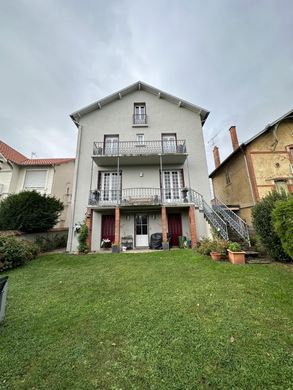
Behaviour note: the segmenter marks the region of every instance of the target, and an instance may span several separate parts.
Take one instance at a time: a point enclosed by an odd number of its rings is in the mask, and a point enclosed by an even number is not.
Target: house
[[[60,220],[57,226],[61,228],[69,226],[70,206],[71,201],[72,185],[74,170],[74,158],[61,158],[39,159],[29,159],[2,141],[0,141],[0,201],[10,194],[20,192],[26,190],[35,190],[44,194],[53,195],[64,203],[64,209],[60,216]]]
[[[251,226],[251,210],[254,205],[271,191],[275,189],[293,193],[293,109],[287,113],[266,126],[263,130],[247,141],[243,143],[239,144],[235,125],[231,127],[230,130],[233,151],[221,164],[219,151],[216,145],[214,148],[214,152],[215,169],[209,176],[212,180],[214,194],[216,198],[227,205],[230,209],[234,211]]]
[[[71,253],[77,251],[78,243],[77,227],[85,220],[89,228],[89,243],[92,251],[101,251],[101,243],[104,238],[121,245],[127,243],[136,248],[148,247],[152,233],[162,233],[163,241],[167,241],[167,233],[172,234],[172,244],[177,247],[179,236],[186,236],[195,246],[198,239],[209,234],[209,228],[205,219],[210,220],[213,213],[209,206],[210,194],[207,166],[202,128],[209,114],[206,110],[139,81],[117,92],[75,112],[70,116],[78,130],[75,179],[72,204],[72,219],[67,248]]]

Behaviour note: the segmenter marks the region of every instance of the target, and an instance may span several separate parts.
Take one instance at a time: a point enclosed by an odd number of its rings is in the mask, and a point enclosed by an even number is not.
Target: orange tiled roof
[[[14,162],[18,164],[21,164],[21,162],[27,160],[27,157],[18,152],[14,149],[8,145],[1,141],[0,142],[0,153],[8,160]]]
[[[55,165],[62,164],[67,162],[74,161],[74,158],[55,158],[33,159],[29,159],[8,145],[1,141],[0,142],[0,152],[5,158],[6,159],[15,163],[19,165]]]

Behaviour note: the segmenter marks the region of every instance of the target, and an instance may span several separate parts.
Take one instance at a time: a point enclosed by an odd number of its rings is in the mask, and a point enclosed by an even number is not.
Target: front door
[[[136,233],[136,247],[148,247],[149,243],[148,236],[148,216],[145,214],[137,214],[136,217],[135,221],[136,227],[135,225]]]
[[[101,236],[101,240],[109,239],[111,242],[112,243],[114,242],[115,238],[115,216],[113,215],[102,215],[102,223]]]
[[[168,214],[168,232],[171,233],[172,237],[171,239],[172,245],[173,246],[178,246],[178,237],[181,236],[182,236],[182,222],[181,215],[180,213],[176,213],[174,214]]]

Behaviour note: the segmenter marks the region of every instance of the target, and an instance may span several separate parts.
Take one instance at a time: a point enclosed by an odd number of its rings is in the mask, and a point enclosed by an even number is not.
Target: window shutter
[[[44,188],[46,183],[47,170],[27,170],[26,173],[24,185],[24,188]]]

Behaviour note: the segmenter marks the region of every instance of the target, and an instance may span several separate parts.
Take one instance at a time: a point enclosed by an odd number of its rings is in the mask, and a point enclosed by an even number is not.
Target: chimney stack
[[[214,146],[213,152],[214,158],[215,168],[216,168],[221,164],[220,159],[219,150],[217,146]]]
[[[231,126],[230,129],[229,128],[232,144],[233,150],[236,150],[239,146],[239,144],[236,130],[236,126]]]

